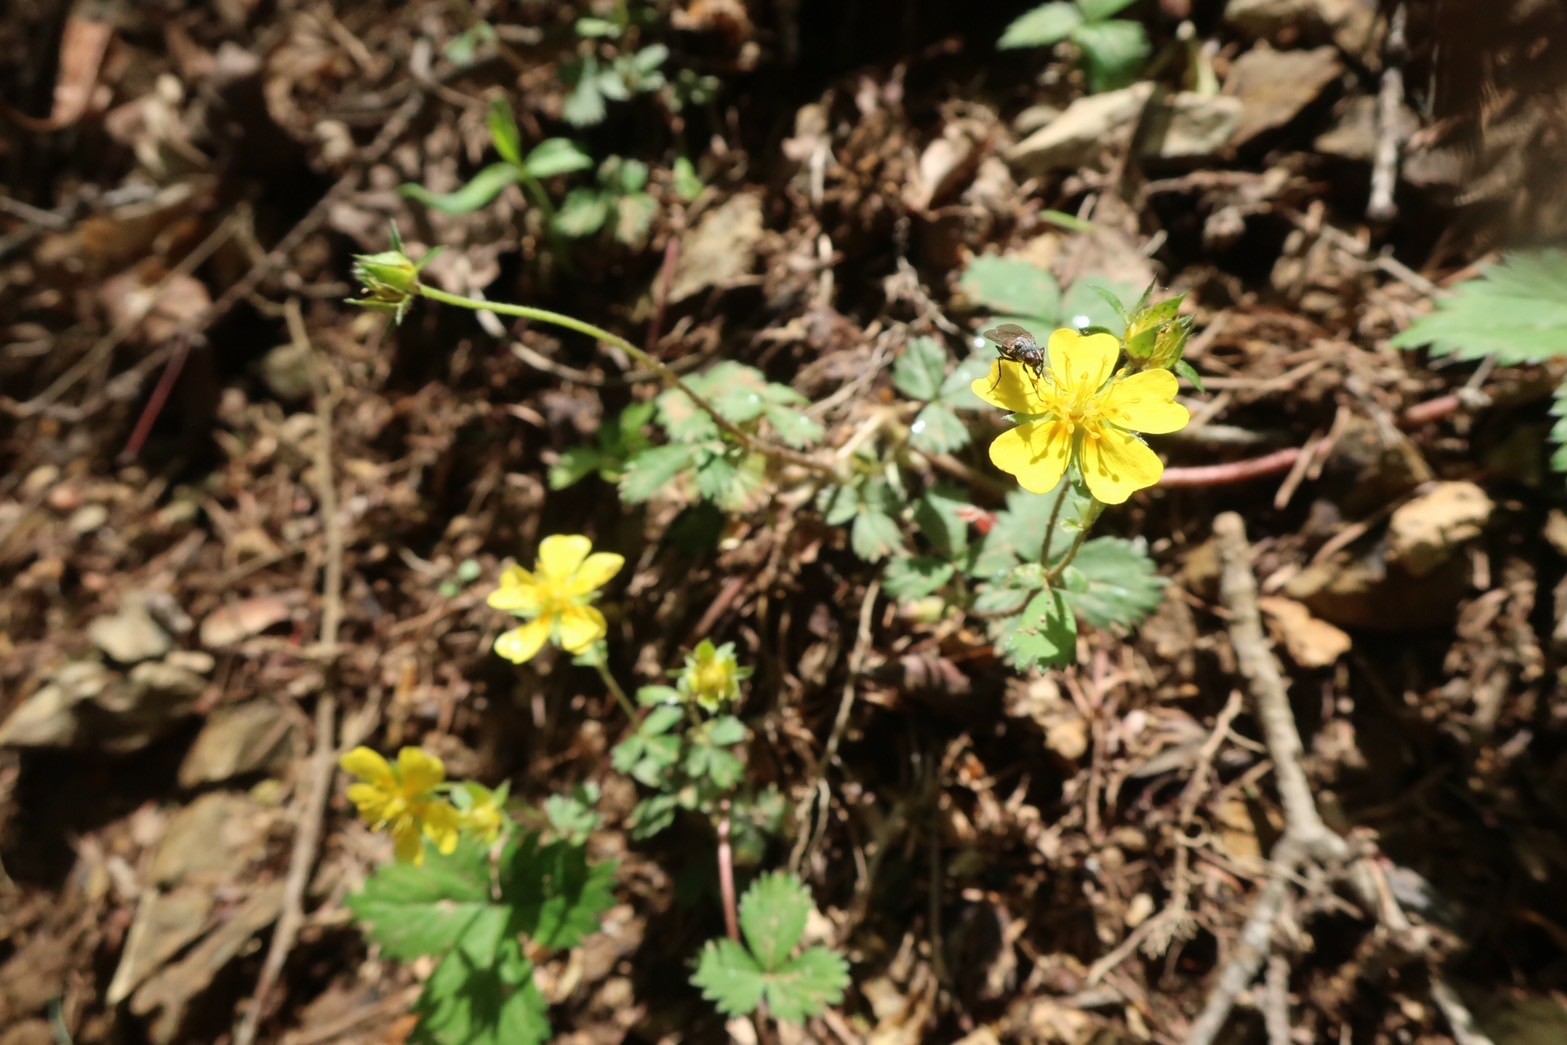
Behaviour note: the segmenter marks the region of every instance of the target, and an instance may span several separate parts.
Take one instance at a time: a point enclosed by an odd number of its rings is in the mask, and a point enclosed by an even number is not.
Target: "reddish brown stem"
[[[720,818],[717,825],[718,843],[718,868],[727,935],[736,942],[740,942],[740,932],[738,924],[731,835],[730,803],[726,800],[722,803]]]
[[[1160,482],[1161,487],[1206,487],[1239,483],[1287,472],[1294,466],[1302,452],[1301,448],[1287,448],[1261,457],[1214,465],[1167,468]]]

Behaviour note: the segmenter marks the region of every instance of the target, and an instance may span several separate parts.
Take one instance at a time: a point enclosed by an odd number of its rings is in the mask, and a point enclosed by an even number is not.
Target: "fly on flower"
[[[1047,357],[1032,333],[1016,323],[1005,323],[983,332],[982,336],[996,346],[999,357],[1019,364],[1031,372],[1035,385],[1044,374]],[[1000,380],[999,367],[996,382]],[[996,389],[993,383],[991,391]]]

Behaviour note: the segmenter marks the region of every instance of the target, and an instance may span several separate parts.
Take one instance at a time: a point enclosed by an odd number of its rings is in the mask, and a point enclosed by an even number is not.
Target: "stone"
[[[215,710],[196,738],[178,770],[179,786],[190,788],[272,770],[287,762],[294,750],[295,738],[291,722],[279,704],[266,699]]]
[[[1342,76],[1343,66],[1335,47],[1326,47],[1297,51],[1276,51],[1265,45],[1259,45],[1240,56],[1232,65],[1225,83],[1225,94],[1239,98],[1242,104],[1241,120],[1232,137],[1232,145],[1241,146],[1263,133],[1286,125],[1320,97],[1326,87]]]
[[[54,674],[53,678],[20,704],[0,727],[0,746],[32,748],[47,747],[69,747],[76,743],[82,731],[77,707],[91,701],[117,682],[118,678],[98,661],[78,661],[65,664]]]
[[[757,251],[764,232],[763,211],[760,198],[749,192],[733,196],[720,206],[706,213],[684,240],[669,294],[670,303],[678,303],[709,289],[735,285],[750,277],[755,267]]]
[[[1372,42],[1377,22],[1376,0],[1230,0],[1224,11],[1224,25],[1241,35],[1256,39],[1264,38],[1276,42],[1290,42],[1303,36],[1312,40],[1329,39],[1348,54],[1361,55]]]
[[[1241,121],[1244,103],[1238,98],[1220,95],[1206,95],[1195,92],[1178,92],[1160,101],[1149,113],[1145,125],[1142,148],[1143,155],[1164,159],[1194,159],[1214,156],[1226,147]]]
[[[1155,89],[1152,83],[1144,82],[1116,91],[1083,97],[1073,102],[1054,119],[1014,146],[1006,155],[1009,165],[1026,176],[1039,176],[1055,170],[1076,168],[1084,164],[1109,144],[1124,139],[1125,135],[1140,118]]]
[[[1462,544],[1479,536],[1488,522],[1495,505],[1481,488],[1470,482],[1452,481],[1436,483],[1394,511],[1389,522],[1389,559],[1413,577],[1423,577],[1454,557]]]
[[[110,615],[97,618],[88,625],[87,634],[96,646],[114,661],[128,665],[160,658],[173,649],[173,640],[153,618],[144,599],[138,596],[128,596],[119,611]]]
[[[1329,667],[1352,648],[1352,638],[1341,629],[1312,615],[1307,606],[1290,599],[1270,596],[1259,599],[1259,607],[1273,625],[1291,659],[1302,668],[1320,669]]]

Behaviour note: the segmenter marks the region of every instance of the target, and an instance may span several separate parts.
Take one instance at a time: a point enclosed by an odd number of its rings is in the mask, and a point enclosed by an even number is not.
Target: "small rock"
[[[214,903],[214,892],[208,887],[184,887],[165,894],[151,889],[142,895],[117,968],[106,995],[109,1006],[117,1005],[126,998],[149,976],[202,934]]]
[[[270,770],[285,762],[292,754],[294,737],[290,721],[276,703],[262,700],[219,709],[212,714],[192,745],[179,769],[178,779],[181,786],[188,788]]]
[[[755,194],[740,193],[704,215],[695,228],[685,239],[670,290],[669,301],[677,303],[710,288],[721,288],[741,282],[752,274],[755,265],[757,249],[764,232],[762,202]]]
[[[1341,627],[1396,634],[1452,626],[1459,603],[1469,586],[1469,568],[1462,558],[1453,558],[1423,577],[1416,577],[1389,563],[1383,551],[1373,550],[1360,556],[1340,551],[1322,562],[1309,566],[1284,584],[1284,594],[1305,604],[1315,616]]]
[[[1162,101],[1149,112],[1142,148],[1144,155],[1167,159],[1209,158],[1224,149],[1240,123],[1243,109],[1243,102],[1236,97],[1205,95],[1194,92],[1179,92]]]
[[[127,665],[160,658],[173,649],[173,640],[156,622],[149,611],[145,599],[139,596],[127,597],[118,613],[96,619],[88,625],[87,634],[94,644],[113,660]]]
[[[309,398],[313,391],[310,354],[307,348],[290,342],[275,347],[264,354],[258,365],[258,373],[263,383],[278,400],[288,403],[298,402]]]
[[[1117,91],[1083,97],[1073,102],[1053,120],[1014,146],[1005,157],[1015,169],[1028,176],[1041,175],[1055,170],[1079,167],[1110,143],[1121,139],[1140,117],[1154,90],[1153,83],[1144,82]]]
[[[1376,55],[1370,52],[1370,45],[1374,42],[1377,19],[1377,0],[1230,0],[1224,15],[1225,24],[1239,33],[1254,38],[1266,38],[1276,42],[1290,42],[1303,35],[1313,41],[1329,39],[1343,51],[1374,63]]]
[[[51,680],[18,706],[0,727],[0,746],[27,747],[68,747],[76,743],[81,732],[81,720],[77,713],[79,706],[94,699],[117,681],[117,677],[96,660],[68,663],[59,669]]]
[[[1480,535],[1494,510],[1494,504],[1481,488],[1470,482],[1438,482],[1428,490],[1395,510],[1389,521],[1389,558],[1412,576],[1423,577],[1452,558],[1462,544]]]
[[[1340,77],[1344,68],[1334,47],[1324,47],[1301,51],[1275,51],[1265,45],[1259,45],[1239,57],[1233,64],[1225,84],[1226,94],[1240,98],[1243,108],[1239,124],[1232,137],[1232,145],[1241,146],[1266,131],[1286,125],[1321,95],[1325,88]]]
[[[228,883],[239,879],[251,863],[265,854],[264,834],[271,817],[265,810],[240,793],[217,791],[203,795],[172,814],[149,867],[149,881],[159,887],[191,882]]]
[[[1291,659],[1302,668],[1319,669],[1329,667],[1352,648],[1352,641],[1349,635],[1339,628],[1313,616],[1307,607],[1291,599],[1275,597],[1259,598],[1259,607],[1269,618],[1275,626]]]

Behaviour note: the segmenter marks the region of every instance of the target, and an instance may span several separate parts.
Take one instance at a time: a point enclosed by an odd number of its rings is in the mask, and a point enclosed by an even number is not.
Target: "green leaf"
[[[1058,515],[1056,535],[1051,541],[1052,560],[1058,558],[1069,548],[1079,530],[1092,501],[1068,481],[1049,494],[1035,495],[1019,489],[1008,493],[1006,510],[996,513],[993,527],[981,542],[980,553],[967,571],[976,578],[993,578],[1022,563],[1038,563],[1041,559],[1057,497],[1067,498]]]
[[[956,571],[952,564],[930,556],[895,557],[889,561],[883,571],[882,584],[889,596],[901,600],[913,600],[933,594],[949,582]]]
[[[1088,623],[1096,627],[1128,629],[1145,619],[1161,602],[1166,582],[1157,575],[1154,563],[1140,546],[1122,538],[1102,537],[1086,542],[1066,572],[1069,580],[1063,594],[1069,606]]]
[[[613,461],[597,447],[579,446],[564,451],[548,472],[548,484],[553,491],[568,488]]]
[[[995,357],[991,352],[980,352],[969,356],[946,378],[935,401],[954,410],[974,411],[994,409],[973,395],[971,386],[974,381],[989,373]]]
[[[577,784],[569,795],[550,795],[544,802],[544,810],[551,826],[558,835],[575,845],[582,845],[590,834],[600,826],[602,818],[595,808],[601,796],[599,785],[591,783]]]
[[[746,949],[739,942],[726,938],[709,941],[704,947],[691,982],[702,991],[703,997],[714,1004],[721,1013],[730,1017],[745,1016],[757,1011],[767,986],[766,976]]]
[[[841,526],[852,521],[864,503],[859,488],[848,486],[832,486],[823,490],[817,501],[817,507],[823,514],[825,523],[830,526]]]
[[[1124,327],[1124,322],[1110,299],[1121,300],[1135,296],[1139,291],[1130,284],[1098,281],[1088,282],[1079,281],[1068,291],[1062,305],[1062,321],[1079,329],[1090,326],[1101,326],[1109,329],[1119,336]]]
[[[1503,366],[1547,361],[1567,354],[1567,251],[1551,249],[1514,252],[1438,301],[1435,309],[1389,341],[1391,348],[1410,349],[1430,344],[1435,355],[1449,355],[1470,361],[1492,356]]]
[[[1006,623],[998,645],[1009,663],[1021,670],[1037,667],[1045,668],[1060,667],[1072,663],[1076,656],[1076,620],[1059,590],[1044,590],[1035,595],[1019,616]]]
[[[940,342],[930,337],[916,337],[910,341],[904,352],[896,361],[893,368],[893,384],[898,391],[910,399],[929,402],[937,397],[946,374],[947,352]]]
[[[769,403],[764,409],[765,416],[780,440],[791,448],[800,449],[819,443],[825,433],[821,424],[801,411],[785,406]]]
[[[460,946],[444,958],[427,981],[414,1009],[420,1018],[415,1040],[451,1045],[540,1045],[552,1037],[547,1015],[549,1005],[534,981],[532,966],[515,938],[506,938],[491,953],[474,953]]]
[[[569,192],[556,215],[555,226],[562,234],[572,238],[583,238],[593,235],[602,228],[610,213],[610,201],[600,190],[580,187]]]
[[[1061,294],[1058,284],[1051,274],[1031,263],[1020,259],[988,255],[973,259],[959,283],[960,289],[975,305],[1026,319],[1039,318],[1053,324],[1061,311]]]
[[[1137,0],[1077,0],[1077,6],[1084,19],[1089,22],[1096,22],[1108,19],[1131,5]]]
[[[719,747],[697,746],[691,749],[687,758],[686,773],[694,780],[707,780],[721,792],[730,790],[737,786],[744,775],[745,763],[732,752]]]
[[[644,77],[648,77],[666,61],[669,55],[669,48],[661,44],[654,44],[640,50],[632,57],[631,62],[635,70]]]
[[[700,195],[704,185],[691,160],[683,155],[675,160],[673,167],[673,182],[676,193],[686,202],[692,202]]]
[[[646,192],[637,192],[622,197],[616,204],[616,219],[614,234],[616,241],[629,246],[636,246],[644,244],[657,213],[657,200]]]
[[[934,401],[923,408],[910,426],[910,445],[921,452],[933,454],[951,453],[963,447],[970,441],[971,433],[967,427],[950,408]]]
[[[578,70],[574,88],[563,104],[562,115],[567,122],[575,126],[590,126],[602,122],[607,112],[604,94],[601,89],[602,77],[596,59],[590,56],[583,60]]]
[[[409,183],[401,186],[399,191],[402,196],[418,201],[429,208],[446,214],[459,215],[474,212],[489,204],[506,188],[518,180],[518,171],[511,164],[503,162],[487,166],[463,187],[448,194],[433,193],[422,185]]]
[[[747,740],[748,730],[741,720],[731,715],[717,716],[707,724],[706,735],[709,743],[721,746],[730,746],[739,744]]]
[[[968,496],[958,488],[944,484],[927,491],[914,505],[914,520],[937,554],[948,560],[956,559],[966,550],[968,543],[968,526],[962,515],[970,507]]]
[[[533,177],[543,179],[577,172],[591,168],[593,164],[592,158],[573,141],[565,138],[550,138],[542,142],[529,153],[524,165]]]
[[[1027,603],[1038,586],[1026,586],[1009,577],[1001,582],[979,585],[972,607],[975,613],[998,619],[1006,615],[1020,612]]]
[[[596,38],[618,38],[621,34],[621,28],[619,24],[610,20],[593,17],[584,17],[577,19],[574,29],[577,35],[581,38],[587,39]]]
[[[759,967],[764,971],[774,971],[783,964],[802,938],[812,907],[811,899],[803,884],[791,873],[777,871],[762,876],[752,883],[740,901],[739,920],[745,940]]]
[[[867,509],[856,514],[851,529],[851,547],[858,557],[868,562],[878,561],[897,549],[903,547],[903,536],[896,520],[884,512]]]
[[[492,902],[490,892],[490,869],[486,847],[465,838],[454,853],[445,856],[429,847],[423,866],[398,863],[383,865],[366,882],[361,891],[348,897],[345,903],[370,936],[389,956],[402,960],[442,955],[467,936],[496,940],[504,933],[510,911]]]
[[[819,1014],[829,1006],[841,1001],[849,980],[848,964],[841,956],[823,947],[809,949],[769,974],[766,996],[770,1014],[777,1020],[787,1023],[799,1023]]]
[[[640,841],[653,837],[672,825],[680,807],[678,797],[673,795],[660,794],[651,796],[638,803],[634,808],[629,821],[633,838]]]
[[[698,452],[697,448],[680,443],[647,449],[633,456],[628,462],[619,486],[621,497],[628,503],[643,503],[668,487],[684,472],[693,467]]]
[[[1124,19],[1100,22],[1086,22],[1073,31],[1072,40],[1081,48],[1091,91],[1096,93],[1114,90],[1133,83],[1152,52],[1146,32],[1141,24]]]
[[[636,695],[637,706],[646,707],[674,704],[681,700],[681,695],[675,687],[664,685],[652,685],[639,688]]]
[[[1175,362],[1171,368],[1172,372],[1191,383],[1198,393],[1204,393],[1205,389],[1200,376],[1190,363],[1183,359]]]
[[[560,840],[542,846],[537,834],[509,841],[499,857],[498,877],[501,899],[513,912],[507,928],[528,935],[535,945],[551,950],[570,950],[599,929],[603,914],[614,905],[615,863],[589,864],[584,847]]]
[[[497,152],[511,165],[518,165],[522,164],[520,135],[515,117],[508,101],[503,98],[497,98],[492,102],[488,112],[488,127]]]
[[[1554,470],[1567,473],[1567,381],[1557,386],[1550,413],[1556,419],[1550,431],[1549,438],[1556,448],[1551,457],[1551,465]]]
[[[1044,4],[1025,13],[1010,24],[997,43],[998,49],[1049,46],[1065,39],[1070,32],[1082,23],[1084,17],[1073,4],[1062,2],[1054,2]]]

